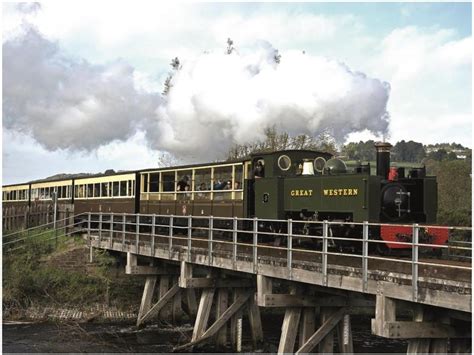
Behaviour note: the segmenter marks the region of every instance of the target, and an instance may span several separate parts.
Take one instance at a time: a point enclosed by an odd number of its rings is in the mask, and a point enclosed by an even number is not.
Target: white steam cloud
[[[350,70],[347,66],[338,62],[298,52],[283,52],[279,64],[275,60],[276,50],[266,42],[261,42],[250,50],[230,53],[205,53],[191,60],[182,61],[180,69],[174,72],[169,93],[164,97],[159,94],[140,91],[134,83],[134,69],[122,61],[100,66],[65,56],[57,44],[46,39],[34,28],[29,27],[20,35],[3,43],[3,106],[4,126],[8,129],[30,134],[47,149],[54,150],[60,148],[90,151],[116,140],[124,141],[139,131],[144,131],[148,144],[155,149],[169,152],[185,160],[203,160],[223,158],[233,144],[243,144],[263,138],[264,128],[275,124],[278,129],[294,134],[316,134],[326,132],[342,143],[349,133],[367,130],[377,135],[386,134],[389,122],[386,107],[390,91],[387,83]]]
[[[104,66],[91,65],[85,61],[78,61],[62,55],[58,45],[42,37],[34,28],[28,27],[21,36],[3,43],[3,123],[6,128],[30,134],[41,144],[48,149],[53,150],[58,148],[76,150],[91,150],[115,140],[125,140],[133,135],[144,119],[149,118],[160,101],[157,95],[144,94],[137,91],[133,81],[133,68],[126,63],[117,62]]]

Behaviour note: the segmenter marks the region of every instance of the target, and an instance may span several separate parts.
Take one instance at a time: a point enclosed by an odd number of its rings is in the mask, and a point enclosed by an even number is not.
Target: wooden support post
[[[195,290],[191,288],[186,288],[187,285],[187,279],[191,279],[193,275],[192,264],[182,261],[180,267],[180,276],[178,281],[179,287],[185,288],[184,294],[184,299],[187,309],[188,315],[191,317],[195,317],[197,313],[197,307]]]
[[[262,324],[259,307],[256,303],[255,298],[255,293],[250,298],[248,304],[248,314],[251,333],[253,344],[255,350],[262,346],[263,340],[263,331]]]
[[[342,319],[339,323],[337,330],[338,330],[338,339],[339,349],[340,353],[350,354],[354,354],[353,344],[351,324],[350,316],[349,314],[345,314]]]
[[[264,305],[265,301],[265,295],[270,294],[272,294],[272,279],[268,277],[261,275],[257,275],[257,305],[262,306]]]
[[[410,340],[408,344],[407,350],[407,354],[418,354],[429,353],[430,345],[430,339],[422,338],[418,339]]]
[[[137,266],[137,255],[129,252],[127,252],[127,261],[126,270],[128,266],[129,268]]]
[[[181,319],[183,315],[183,311],[181,307],[182,299],[182,294],[181,292],[177,292],[174,297],[173,299],[172,312],[172,319],[174,324],[175,324]],[[178,283],[178,278],[175,277],[173,282],[176,286]]]
[[[319,351],[322,353],[326,353],[330,354],[333,353],[334,345],[334,331],[331,326],[331,328],[327,334],[320,342],[319,347]],[[321,307],[321,324],[325,324],[331,317],[335,312],[335,308],[331,307]]]
[[[420,338],[418,339],[413,339],[409,340],[407,348],[407,354],[416,354],[429,353],[430,343],[430,339]],[[418,303],[413,311],[413,322],[423,322],[424,318],[425,318],[423,306]]]
[[[471,353],[470,348],[472,347],[471,344],[472,339],[463,339],[459,338],[457,339],[450,339],[450,352],[453,354],[467,354]]]
[[[301,314],[301,307],[287,307],[285,312],[278,351],[279,354],[284,353],[293,353],[297,334],[298,332],[298,327]],[[290,294],[294,295],[298,294],[300,290],[296,286],[290,285]]]
[[[196,319],[193,331],[192,341],[195,341],[205,333],[212,306],[215,289],[211,288],[209,289],[204,289],[202,293],[200,301]]]
[[[156,276],[148,276],[146,279],[142,298],[137,321],[137,325],[138,327],[141,323],[140,319],[149,311],[151,307],[153,294],[157,278]]]
[[[231,317],[230,328],[230,336],[231,346],[234,351],[237,351],[238,337],[239,320],[242,321],[242,312],[243,311],[239,310]],[[233,302],[235,302],[242,293],[242,289],[234,289],[233,292]]]
[[[301,312],[301,308],[288,308],[285,312],[279,346],[278,351],[279,354],[286,353],[294,353],[294,348]]]
[[[180,290],[180,289],[176,283],[162,298],[141,317],[138,318],[137,326],[138,325],[142,324],[156,315],[176,294],[179,294]]]
[[[192,278],[193,277],[193,273],[192,264],[184,261],[182,261],[180,265],[180,277],[178,281],[180,287],[185,288],[187,287],[187,280]]]
[[[249,292],[245,292],[240,294],[238,298],[234,301],[230,307],[226,309],[224,313],[201,335],[194,340],[187,344],[178,347],[173,350],[175,351],[179,351],[193,346],[197,344],[207,340],[216,335],[218,331],[222,328],[231,317],[242,308],[252,294]],[[207,291],[214,290],[212,289],[206,290]],[[194,332],[193,335],[194,338]]]
[[[228,306],[228,289],[220,288],[218,291],[217,299],[216,316],[217,320],[226,310]],[[225,347],[227,342],[227,329],[225,324],[218,333],[216,337],[216,345],[219,347]]]
[[[160,277],[159,290],[159,299],[160,299],[166,294],[169,289],[170,277],[166,275],[164,275]],[[172,309],[170,308],[165,308],[167,309],[162,309],[160,313],[160,317],[162,320],[166,320],[170,321],[172,317]]]
[[[307,307],[303,309],[302,321],[300,325],[299,336],[299,347],[306,343],[311,336],[315,331],[316,323],[316,319],[315,308]]]
[[[321,326],[298,350],[296,354],[308,353],[312,351],[319,343],[320,345],[320,352],[328,352],[332,354],[333,348],[329,348],[329,342],[323,345],[323,342],[328,335],[333,332],[334,328],[342,318],[345,313],[347,313],[347,309],[342,308],[337,311],[331,314],[324,322]],[[333,342],[330,344],[333,345]]]
[[[197,309],[196,294],[194,289],[186,289],[183,294],[185,303],[189,317],[195,317],[197,314]]]
[[[376,295],[376,310],[375,319],[372,319],[371,323],[372,329],[372,333],[379,336],[386,336],[388,330],[386,326],[386,322],[392,322],[396,321],[396,305],[395,300],[382,295]]]

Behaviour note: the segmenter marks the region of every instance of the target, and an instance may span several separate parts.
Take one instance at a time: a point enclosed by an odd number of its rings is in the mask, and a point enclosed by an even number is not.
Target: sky
[[[274,125],[293,134],[331,133],[338,143],[370,139],[385,139],[393,143],[403,139],[425,143],[457,142],[472,148],[472,3],[248,3],[96,2],[60,1],[40,3],[4,3],[2,10],[3,109],[2,184],[8,184],[42,178],[59,173],[102,172],[108,169],[131,170],[178,162],[202,162],[224,158],[230,146],[260,140],[266,127]],[[171,89],[163,96],[164,83],[169,76]],[[170,64],[176,56],[180,61],[176,71]],[[233,41],[228,55],[228,37]]]

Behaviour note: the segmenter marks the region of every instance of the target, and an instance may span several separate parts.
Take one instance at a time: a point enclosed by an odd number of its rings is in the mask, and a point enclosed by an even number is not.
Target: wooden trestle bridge
[[[372,333],[383,338],[408,339],[408,353],[470,352],[471,343],[471,314],[472,310],[471,253],[471,228],[450,229],[450,239],[447,245],[433,249],[431,245],[420,242],[424,226],[412,225],[413,237],[409,242],[398,242],[410,246],[404,254],[385,256],[372,251],[380,241],[369,239],[370,223],[363,223],[358,226],[362,232],[358,240],[337,236],[335,232],[340,222],[306,222],[318,225],[319,235],[296,234],[292,231],[302,230],[301,221],[275,221],[252,219],[95,213],[89,213],[82,225],[91,250],[98,248],[127,254],[126,274],[146,276],[137,326],[182,306],[195,320],[192,340],[175,350],[184,350],[206,341],[213,341],[222,346],[230,344],[234,350],[239,350],[242,328],[242,316],[246,314],[254,345],[257,349],[263,341],[260,307],[282,307],[285,311],[278,353],[332,352],[336,349],[347,354],[353,352],[351,324],[351,315],[364,314],[372,315]],[[346,241],[349,247],[341,249],[333,247],[335,239]],[[284,232],[272,231],[267,227],[271,225],[285,225]],[[158,296],[154,303],[155,285]]]

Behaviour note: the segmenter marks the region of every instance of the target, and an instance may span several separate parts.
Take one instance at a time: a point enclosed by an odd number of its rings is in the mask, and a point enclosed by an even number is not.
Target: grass
[[[3,262],[3,310],[8,314],[21,314],[21,311],[33,305],[63,305],[85,306],[100,303],[107,303],[113,297],[121,301],[126,300],[125,296],[121,297],[122,293],[129,292],[128,285],[123,285],[123,281],[114,282],[114,273],[115,259],[105,252],[96,252],[95,266],[89,274],[82,271],[65,270],[53,265],[49,260],[53,257],[60,255],[72,247],[80,246],[85,243],[82,238],[60,235],[56,238],[54,231],[50,230],[44,230],[36,236],[19,233],[11,238],[17,242],[9,244],[4,249]]]

